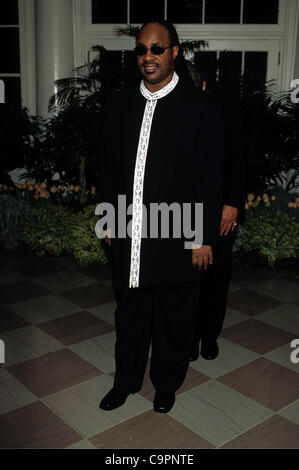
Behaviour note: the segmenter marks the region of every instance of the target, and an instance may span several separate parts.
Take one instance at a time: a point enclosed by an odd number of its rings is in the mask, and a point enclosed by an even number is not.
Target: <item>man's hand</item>
[[[105,238],[105,242],[107,243],[110,248],[111,246],[111,237],[110,239],[107,235]]]
[[[220,235],[227,235],[231,229],[233,231],[236,227],[237,224],[238,208],[232,206],[226,205],[224,205],[222,210],[222,214],[220,228]]]
[[[193,248],[192,251],[192,261],[193,267],[198,267],[199,270],[203,269],[207,269],[208,265],[213,263],[213,256],[212,247],[209,245],[204,245],[199,248]]]
[[[112,233],[111,229],[108,228],[104,233],[106,235],[105,238],[105,242],[109,245],[107,246],[111,247],[111,233]]]

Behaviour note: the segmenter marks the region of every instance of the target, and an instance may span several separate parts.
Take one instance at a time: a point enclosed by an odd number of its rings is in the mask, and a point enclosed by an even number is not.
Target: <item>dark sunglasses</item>
[[[160,55],[164,53],[167,48],[172,48],[173,46],[154,45],[149,48],[143,45],[137,45],[134,50],[137,55],[146,55],[147,51],[150,49],[151,53],[155,55]]]

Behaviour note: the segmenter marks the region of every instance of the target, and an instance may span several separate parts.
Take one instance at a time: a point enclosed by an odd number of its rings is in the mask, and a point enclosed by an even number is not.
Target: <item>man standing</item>
[[[213,262],[212,246],[218,241],[223,185],[223,135],[220,115],[216,103],[201,102],[198,92],[190,86],[186,86],[174,70],[179,44],[177,33],[173,25],[165,21],[156,20],[144,24],[136,39],[137,66],[143,79],[139,88],[121,92],[107,102],[103,130],[103,149],[101,167],[101,189],[102,201],[109,202],[117,209],[120,195],[126,196],[127,205],[132,204],[132,235],[106,238],[111,248],[112,275],[118,303],[115,313],[116,342],[115,347],[116,368],[113,387],[98,405],[104,410],[112,410],[122,405],[130,393],[141,391],[151,340],[152,346],[150,377],[155,389],[154,408],[155,412],[169,412],[175,401],[175,392],[182,384],[187,373],[198,307],[197,302],[201,270]],[[143,212],[143,206],[147,209],[153,204],[177,204],[182,208],[185,203],[194,205],[203,202],[203,236],[201,245],[189,250],[185,248],[186,236],[163,238],[142,238],[143,227],[148,224],[147,215],[150,211]]]

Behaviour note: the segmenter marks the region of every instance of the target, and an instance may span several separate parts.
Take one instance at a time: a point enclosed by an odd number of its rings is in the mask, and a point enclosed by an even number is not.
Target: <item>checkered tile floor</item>
[[[0,256],[1,265],[0,282],[0,338],[5,342],[5,364],[0,370],[0,448],[77,448],[126,449],[279,448],[299,448],[299,364],[291,361],[291,340],[299,338],[299,277],[292,272],[273,272],[265,270],[247,271],[234,270],[224,328],[219,339],[220,355],[215,361],[207,361],[201,358],[191,363],[184,384],[176,393],[176,403],[168,414],[155,413],[152,408],[154,390],[149,378],[147,369],[142,390],[138,394],[130,395],[123,406],[110,412],[101,411],[97,405],[113,385],[115,332],[114,321],[115,298],[111,287],[110,270],[106,267],[81,268],[69,257],[38,260],[28,252],[14,254],[1,251]]]

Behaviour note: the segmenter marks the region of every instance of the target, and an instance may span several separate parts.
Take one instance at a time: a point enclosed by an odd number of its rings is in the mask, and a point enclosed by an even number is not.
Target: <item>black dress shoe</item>
[[[173,392],[167,392],[159,391],[157,390],[155,394],[154,400],[153,403],[154,407],[154,411],[161,413],[167,413],[171,409],[175,402],[175,393]]]
[[[219,350],[218,346],[217,341],[212,341],[202,340],[201,353],[201,355],[204,359],[211,360],[215,359],[218,355],[219,354]]]
[[[99,408],[107,411],[115,409],[124,404],[130,392],[124,391],[119,390],[113,387],[106,395],[102,400],[100,404],[99,403]]]
[[[190,354],[190,361],[194,361],[198,359],[199,355],[199,342],[195,343],[192,346]]]

